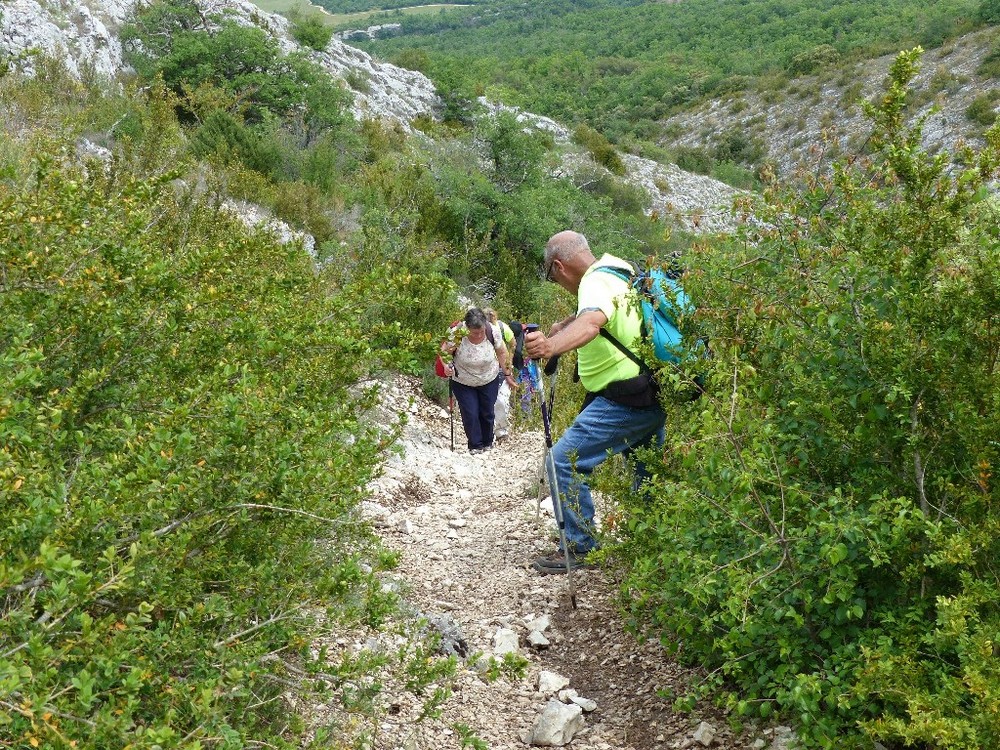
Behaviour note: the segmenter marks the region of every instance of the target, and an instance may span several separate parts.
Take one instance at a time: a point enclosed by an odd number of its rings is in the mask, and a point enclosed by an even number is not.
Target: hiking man
[[[510,427],[510,404],[512,389],[506,378],[501,384],[495,405],[494,434],[497,442],[503,442],[508,436],[508,431]],[[507,362],[513,362],[512,346],[515,338],[513,330],[505,321],[499,320],[496,311],[491,308],[485,308],[484,311],[488,319],[500,332],[500,336],[507,350]]]
[[[577,348],[580,379],[588,393],[582,411],[551,449],[566,529],[566,547],[534,561],[533,566],[542,574],[566,573],[568,560],[570,569],[583,566],[585,556],[599,545],[594,534],[594,505],[588,481],[592,472],[611,454],[623,453],[628,457],[634,449],[663,442],[665,417],[649,375],[599,333],[604,328],[630,349],[641,336],[642,317],[627,282],[612,273],[594,271],[600,266],[616,266],[631,272],[629,263],[608,253],[596,260],[584,235],[566,230],[551,237],[546,246],[544,257],[545,278],[577,296],[577,314],[553,325],[548,336],[539,331],[527,334],[523,343],[526,355],[544,360]],[[645,475],[645,468],[637,462],[635,487]]]

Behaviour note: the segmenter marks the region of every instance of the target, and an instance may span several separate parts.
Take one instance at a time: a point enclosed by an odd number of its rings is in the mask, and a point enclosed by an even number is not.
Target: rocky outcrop
[[[138,0],[6,0],[0,8],[0,52],[15,58],[22,69],[31,74],[36,66],[32,51],[63,59],[69,71],[78,76],[93,74],[110,80],[127,68],[117,32],[138,4]],[[197,0],[206,19],[223,17],[234,22],[259,27],[277,39],[285,52],[302,51],[309,54],[332,75],[352,83],[355,116],[396,121],[408,128],[411,120],[418,115],[432,112],[439,102],[433,84],[424,75],[375,60],[366,53],[334,39],[323,52],[316,52],[299,46],[290,36],[288,20],[279,15],[264,12],[248,0]]]
[[[725,232],[733,230],[738,222],[732,211],[734,199],[742,192],[726,184],[706,176],[686,172],[673,164],[664,164],[637,156],[627,154],[622,156],[630,181],[644,188],[652,200],[648,213],[671,219],[694,234]]]
[[[401,29],[401,23],[391,23],[368,26],[366,29],[355,29],[339,32],[335,36],[342,41],[365,40],[369,40],[393,36],[399,33]]]
[[[36,66],[29,52],[36,50],[64,60],[68,69],[75,75],[91,73],[110,79],[122,68],[122,52],[116,31],[134,5],[134,0],[103,0],[91,3],[38,0],[7,0],[0,8],[0,51],[22,60],[22,66],[31,73]]]

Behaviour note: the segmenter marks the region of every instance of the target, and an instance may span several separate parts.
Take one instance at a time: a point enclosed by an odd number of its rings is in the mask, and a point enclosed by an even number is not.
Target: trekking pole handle
[[[545,375],[550,376],[555,373],[558,363],[559,355],[555,355],[548,359],[544,367],[543,371]],[[540,327],[538,323],[529,323],[524,325],[526,332],[530,333],[538,331]]]

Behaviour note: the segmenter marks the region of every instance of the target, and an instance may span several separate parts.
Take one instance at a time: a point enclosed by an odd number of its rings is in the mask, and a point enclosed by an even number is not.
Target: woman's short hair
[[[465,315],[464,322],[467,329],[474,329],[485,328],[489,323],[488,319],[484,311],[478,308],[470,308]]]

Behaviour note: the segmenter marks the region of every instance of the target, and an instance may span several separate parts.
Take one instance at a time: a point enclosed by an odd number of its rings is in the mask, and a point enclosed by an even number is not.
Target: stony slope
[[[870,129],[859,102],[879,93],[895,55],[888,56],[833,68],[821,74],[798,77],[783,88],[769,91],[742,92],[723,99],[712,100],[663,121],[667,131],[675,134],[660,144],[668,147],[683,146],[713,149],[723,135],[735,131],[764,144],[766,155],[784,175],[800,167],[812,168],[821,154],[814,148],[829,138],[824,157],[857,151]],[[977,69],[996,44],[998,31],[995,26],[962,37],[924,55],[920,72],[914,82],[913,118],[927,116],[924,132],[924,146],[932,150],[953,149],[961,142],[982,146],[983,126],[969,120],[964,113],[976,96],[1000,88],[1000,81],[979,76]],[[994,103],[1000,109],[1000,96]]]
[[[571,608],[565,576],[540,576],[529,567],[530,559],[553,548],[551,517],[544,511],[537,517],[537,469],[545,452],[542,433],[521,427],[507,442],[482,455],[470,455],[461,444],[461,424],[456,425],[458,449],[451,451],[448,412],[423,397],[417,380],[399,377],[384,393],[387,420],[395,407],[403,409],[408,418],[398,454],[371,488],[373,501],[365,507],[387,545],[401,553],[401,565],[386,584],[401,592],[415,611],[446,626],[449,639],[464,639],[469,657],[462,660],[441,718],[414,724],[418,702],[399,693],[387,698],[377,748],[427,750],[461,747],[453,725],[466,724],[492,750],[519,750],[526,747],[549,700],[571,703],[573,689],[584,706],[582,728],[571,737],[573,750],[638,750],[711,747],[723,750],[784,750],[790,737],[788,727],[748,727],[740,734],[729,728],[724,714],[706,704],[687,714],[673,710],[668,694],[676,694],[698,679],[699,673],[680,668],[655,641],[640,643],[627,633],[615,603],[616,579],[614,570],[588,570],[576,572],[577,609]],[[524,677],[485,681],[471,654],[498,655],[509,649],[529,660]],[[376,645],[370,634],[357,634],[355,647]],[[552,673],[566,679],[565,687],[553,690]],[[546,645],[530,635],[541,624]],[[319,715],[334,711],[334,706],[316,706]],[[574,408],[556,399],[556,410]],[[598,499],[598,510],[608,510],[605,500]]]
[[[126,67],[117,33],[140,0],[5,0],[0,17],[0,50],[12,56],[21,56],[33,49],[64,59],[69,69],[78,75],[90,72],[110,80]],[[325,52],[310,52],[315,60],[334,76],[342,79],[349,73],[367,84],[364,91],[354,91],[354,110],[357,117],[390,118],[407,125],[415,116],[432,111],[438,100],[433,84],[422,74],[375,60],[367,54],[333,39]],[[239,23],[258,26],[279,40],[285,52],[300,49],[289,33],[289,22],[283,16],[263,12],[247,0],[198,0],[205,18],[222,15]],[[30,56],[26,56],[24,66],[29,72],[33,67]]]

